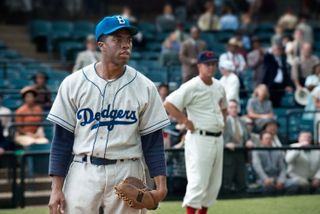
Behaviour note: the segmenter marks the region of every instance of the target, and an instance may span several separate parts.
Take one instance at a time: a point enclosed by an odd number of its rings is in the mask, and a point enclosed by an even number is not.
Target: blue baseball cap
[[[133,35],[137,34],[138,30],[137,28],[131,25],[128,19],[122,16],[118,15],[113,15],[115,16],[107,16],[102,19],[96,26],[95,32],[96,40],[98,41],[101,36],[104,35],[109,35],[113,33],[118,30],[123,29],[128,29],[131,35]]]
[[[211,62],[218,62],[218,58],[213,51],[205,51],[201,52],[198,56],[197,63],[199,64],[203,64]]]

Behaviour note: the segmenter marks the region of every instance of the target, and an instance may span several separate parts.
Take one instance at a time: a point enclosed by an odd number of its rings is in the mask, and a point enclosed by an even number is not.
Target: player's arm
[[[74,139],[74,134],[65,129],[58,125],[55,125],[54,130],[54,136],[52,142],[49,163],[49,175],[52,176],[52,190],[49,203],[50,214],[63,213],[65,205],[65,199],[62,190],[64,179],[67,173],[71,159],[72,155],[72,151]]]
[[[167,193],[166,172],[166,162],[164,152],[163,136],[162,129],[156,131],[141,137],[142,147],[143,152],[146,164],[150,172],[150,176],[155,180],[156,190],[151,191],[153,196],[157,202],[162,201],[165,197]]]
[[[177,123],[184,124],[187,128],[188,130],[193,131],[194,131],[194,127],[192,121],[190,121],[184,113],[179,110],[176,106],[171,103],[167,101],[165,101],[164,106],[167,112],[179,122]]]

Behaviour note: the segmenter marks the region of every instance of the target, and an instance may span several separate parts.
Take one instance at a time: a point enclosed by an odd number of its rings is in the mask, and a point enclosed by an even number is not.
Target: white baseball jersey
[[[140,136],[149,134],[166,126],[169,124],[169,120],[163,107],[162,102],[155,86],[151,81],[131,67],[126,66],[123,75],[117,79],[111,81],[107,81],[98,76],[95,68],[95,64],[91,64],[67,77],[62,83],[47,119],[63,127],[74,134],[74,142],[73,151],[75,155],[83,154],[112,159],[140,158],[142,155],[142,150]]]
[[[181,111],[186,108],[189,119],[193,122],[195,129],[199,129],[212,132],[219,132],[223,130],[224,124],[223,115],[220,108],[224,109],[227,107],[227,103],[225,91],[223,87],[217,79],[213,78],[213,84],[209,86],[202,81],[199,76],[197,76],[185,83],[177,90],[171,93],[166,99],[175,106]]]

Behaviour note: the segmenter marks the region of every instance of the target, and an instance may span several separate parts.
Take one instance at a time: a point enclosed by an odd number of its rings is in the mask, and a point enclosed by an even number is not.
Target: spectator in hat
[[[33,87],[27,86],[21,90],[21,95],[24,101],[24,104],[16,110],[16,117],[15,122],[19,124],[40,123],[42,122],[42,115],[43,111],[40,105],[36,103],[37,91]],[[26,126],[18,126],[16,130],[15,137],[15,143],[21,146],[28,146],[32,144],[44,144],[48,143],[48,139],[45,136],[44,131],[42,126],[24,125]],[[22,115],[24,114],[36,114],[34,115]]]
[[[226,92],[227,101],[234,100],[236,100],[239,104],[240,100],[239,96],[240,88],[240,82],[238,76],[234,74],[234,72],[235,68],[233,62],[229,60],[219,61],[219,69],[222,75],[222,76],[219,81],[224,88]]]
[[[244,72],[244,71],[246,67],[246,63],[244,57],[240,54],[238,53],[238,49],[240,46],[241,45],[237,38],[233,37],[234,38],[230,38],[228,42],[228,47],[227,52],[224,53],[220,56],[219,61],[222,61],[229,60],[232,62],[233,62],[235,68],[235,72],[237,75]]]
[[[94,35],[91,34],[87,36],[86,41],[86,50],[79,53],[78,53],[75,64],[73,68],[73,72],[75,72],[84,67],[87,65],[91,64],[100,60],[101,56],[100,52],[97,51],[97,45],[96,40]]]
[[[37,104],[41,105],[42,109],[44,110],[48,110],[50,109],[52,104],[51,97],[51,93],[50,89],[46,85],[49,78],[48,77],[46,73],[42,72],[37,72],[33,77],[34,84],[32,85],[33,89],[37,92],[37,95],[36,100]]]

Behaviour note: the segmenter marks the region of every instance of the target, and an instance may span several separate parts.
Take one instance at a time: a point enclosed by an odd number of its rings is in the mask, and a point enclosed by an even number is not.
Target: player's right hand
[[[51,193],[49,202],[48,206],[49,208],[49,213],[52,214],[62,214],[64,213],[65,205],[65,198],[63,193],[62,190],[55,190],[53,189]]]
[[[184,124],[188,130],[191,130],[189,131],[194,132],[195,129],[193,124],[192,121],[187,119],[185,123]]]

